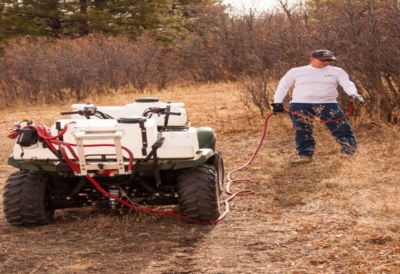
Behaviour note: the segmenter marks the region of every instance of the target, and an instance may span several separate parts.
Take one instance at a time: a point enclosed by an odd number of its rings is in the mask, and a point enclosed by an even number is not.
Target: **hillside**
[[[0,219],[0,273],[150,273],[155,274],[216,273],[400,273],[400,160],[400,127],[382,124],[369,118],[350,118],[358,139],[359,152],[351,157],[341,156],[339,148],[322,124],[316,124],[317,149],[314,162],[305,165],[293,166],[291,162],[295,155],[292,127],[286,115],[275,115],[270,118],[265,139],[259,152],[249,166],[231,175],[232,179],[251,178],[252,182],[233,182],[230,191],[249,189],[255,191],[254,195],[237,196],[230,204],[230,215],[215,225],[195,225],[173,217],[132,212],[123,214],[92,208],[57,210],[54,224],[32,228],[18,228],[8,225],[4,219],[1,204]],[[163,101],[176,101],[185,102],[190,120],[194,126],[212,126],[219,136],[217,145],[224,158],[226,174],[242,166],[249,160],[260,141],[265,121],[246,99],[239,86],[231,84],[219,84],[180,88],[152,95]],[[5,163],[12,148],[13,141],[5,137],[15,121],[26,115],[35,122],[50,126],[60,111],[69,111],[69,104],[59,106],[21,106],[0,110],[3,137],[0,141],[0,192],[9,174],[16,171]],[[121,105],[133,101],[137,94],[120,94],[116,96],[89,99],[93,103],[100,105]],[[164,210],[176,210],[167,206]]]

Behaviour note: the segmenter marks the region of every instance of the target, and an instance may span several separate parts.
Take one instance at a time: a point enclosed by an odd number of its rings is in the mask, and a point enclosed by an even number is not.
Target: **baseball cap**
[[[326,50],[317,50],[311,53],[311,57],[315,58],[322,61],[328,61],[337,60],[337,59],[334,55],[332,51]]]

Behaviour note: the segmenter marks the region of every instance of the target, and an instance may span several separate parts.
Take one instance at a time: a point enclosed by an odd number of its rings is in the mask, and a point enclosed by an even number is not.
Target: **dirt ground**
[[[398,128],[383,129],[371,123],[361,123],[355,121],[360,147],[359,155],[348,158],[341,156],[332,139],[320,132],[315,162],[306,165],[294,166],[290,163],[295,153],[292,132],[288,119],[281,116],[273,116],[270,120],[265,141],[253,162],[241,171],[231,174],[231,178],[251,178],[252,182],[236,182],[231,184],[231,191],[250,189],[254,191],[254,195],[237,196],[230,204],[230,214],[216,225],[202,225],[192,224],[174,217],[135,212],[131,213],[97,209],[91,207],[56,211],[54,223],[45,226],[30,228],[13,227],[7,224],[0,207],[0,273],[155,273],[164,274],[219,273],[400,273],[400,216],[398,202],[400,197]],[[238,112],[240,99],[225,91],[227,87],[209,88],[202,90],[203,96],[211,96],[212,105],[205,111],[197,108],[201,96],[194,92],[190,95],[174,94],[175,99],[187,102],[189,116],[195,126],[206,125],[214,127],[218,135],[218,147],[224,156],[226,174],[244,165],[250,158],[260,141],[264,120],[255,112]],[[54,107],[32,107],[15,110],[0,110],[3,136],[0,140],[1,161],[0,170],[0,189],[2,190],[7,177],[16,170],[6,165],[6,158],[11,151],[12,141],[4,137],[14,121],[22,116],[41,117],[42,124],[51,121],[61,109]],[[176,207],[157,207],[167,211],[176,211]],[[168,100],[168,94],[164,94],[159,98]]]

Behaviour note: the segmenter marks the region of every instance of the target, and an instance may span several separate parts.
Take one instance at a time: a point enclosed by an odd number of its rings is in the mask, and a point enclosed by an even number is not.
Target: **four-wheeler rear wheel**
[[[201,222],[207,222],[215,220],[220,216],[220,201],[219,199],[220,191],[216,168],[212,165],[206,164],[201,164],[203,165],[183,170],[178,177],[177,182],[179,207],[182,215]]]
[[[3,196],[3,209],[6,220],[12,225],[19,226],[33,226],[42,225],[50,223],[54,215],[54,211],[51,200],[50,183],[48,176],[44,172],[25,170],[21,170],[10,175],[5,184]]]

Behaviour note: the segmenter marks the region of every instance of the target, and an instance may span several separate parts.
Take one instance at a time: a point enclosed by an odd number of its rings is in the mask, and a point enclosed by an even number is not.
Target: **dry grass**
[[[278,114],[270,119],[265,141],[259,153],[250,166],[232,175],[233,178],[251,178],[253,182],[233,184],[232,190],[253,189],[257,194],[236,198],[231,204],[231,212],[226,219],[214,226],[197,226],[169,217],[139,213],[121,214],[91,208],[62,210],[56,213],[55,223],[48,226],[28,229],[10,227],[0,215],[0,273],[366,273],[400,273],[400,207],[399,164],[400,142],[398,126],[383,125],[362,117],[351,121],[358,138],[359,152],[353,157],[342,157],[337,146],[322,124],[318,125],[316,131],[317,144],[316,159],[312,164],[291,167],[290,162],[295,155],[292,130],[288,117]],[[193,126],[211,126],[216,130],[218,137],[218,148],[222,151],[227,172],[242,166],[251,156],[260,139],[264,122],[256,109],[249,109],[240,95],[240,87],[234,84],[218,84],[178,88],[158,94],[143,94],[156,96],[165,101],[184,101]],[[69,109],[69,104],[63,106],[21,107],[1,110],[1,126],[5,135],[15,120],[27,115],[35,121],[49,125],[58,117],[57,112]],[[2,189],[7,176],[15,170],[6,165],[6,159],[11,149],[12,141],[3,137],[0,142],[1,155],[0,184]],[[120,105],[133,101],[136,96],[127,93],[105,98],[90,98],[91,102],[100,105]]]

